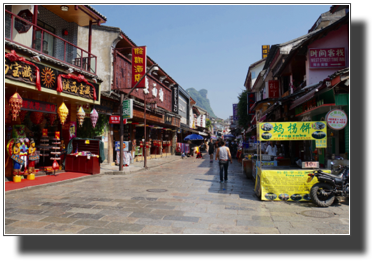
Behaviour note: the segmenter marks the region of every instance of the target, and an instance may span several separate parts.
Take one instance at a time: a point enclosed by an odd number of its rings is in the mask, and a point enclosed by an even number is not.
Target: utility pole
[[[124,134],[123,113],[123,102],[125,98],[127,99],[137,86],[143,79],[145,77],[149,74],[154,70],[158,70],[157,64],[153,64],[150,68],[141,78],[131,89],[129,93],[125,95],[123,94],[125,93],[121,92],[120,97],[120,156],[119,171],[123,171],[123,139]],[[146,137],[146,96],[144,93],[144,127],[145,139]],[[144,167],[147,168],[146,165],[146,155],[144,155],[144,158],[145,162]],[[144,147],[144,154],[146,151],[145,144]]]

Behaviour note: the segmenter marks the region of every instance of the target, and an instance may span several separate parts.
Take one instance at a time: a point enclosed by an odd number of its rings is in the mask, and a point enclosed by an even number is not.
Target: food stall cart
[[[263,160],[263,157],[260,146],[259,151],[258,159],[255,163],[255,194],[262,200],[293,201],[310,201],[310,188],[318,181],[314,177],[310,182],[308,175],[309,171],[319,168],[319,163],[314,161],[301,162],[297,162],[297,167],[290,166],[290,163],[279,164],[276,157],[274,160]],[[313,122],[305,121],[303,122],[273,122],[263,123],[257,122],[258,130],[258,137],[261,142],[270,141],[298,141],[315,140],[317,149],[326,147],[326,129],[327,127],[325,122]],[[326,170],[324,172],[331,172]]]

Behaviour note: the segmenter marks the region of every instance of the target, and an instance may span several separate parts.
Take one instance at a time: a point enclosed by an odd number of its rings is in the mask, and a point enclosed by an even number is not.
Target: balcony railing
[[[92,74],[96,74],[97,57],[94,55],[50,32],[6,10],[5,11],[5,39],[34,50],[42,54],[71,65],[78,68],[86,71]]]

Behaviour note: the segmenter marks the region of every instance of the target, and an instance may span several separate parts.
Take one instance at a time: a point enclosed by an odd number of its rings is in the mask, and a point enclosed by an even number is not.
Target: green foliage
[[[210,130],[212,128],[212,124],[210,120],[211,119],[206,118],[206,128],[208,128]]]
[[[247,95],[248,91],[244,90],[241,94],[238,95],[238,101],[239,99],[238,106],[238,124],[245,129],[247,129],[250,121],[249,115],[247,113]]]
[[[206,110],[210,115],[210,116],[215,118],[217,117],[214,113],[210,105],[210,102],[208,98],[207,97],[207,90],[203,89],[202,89],[198,92],[197,90],[193,88],[190,88],[186,90],[189,95],[196,101],[196,105]]]
[[[92,126],[91,119],[89,118],[85,118],[82,127],[78,127],[80,126],[78,124],[77,133],[77,137],[82,138],[93,138],[96,136],[101,136],[104,132],[105,127],[108,125],[109,121],[109,116],[103,114],[99,114],[99,117],[96,125],[94,129]]]

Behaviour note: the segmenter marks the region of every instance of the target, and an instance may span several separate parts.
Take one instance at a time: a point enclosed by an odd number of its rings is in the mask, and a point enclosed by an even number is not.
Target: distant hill
[[[208,92],[206,89],[202,89],[198,91],[197,90],[193,88],[190,88],[186,90],[191,97],[196,101],[196,105],[204,109],[209,113],[211,117],[217,118],[217,117],[214,113],[210,105],[210,102],[208,98],[207,97]]]

